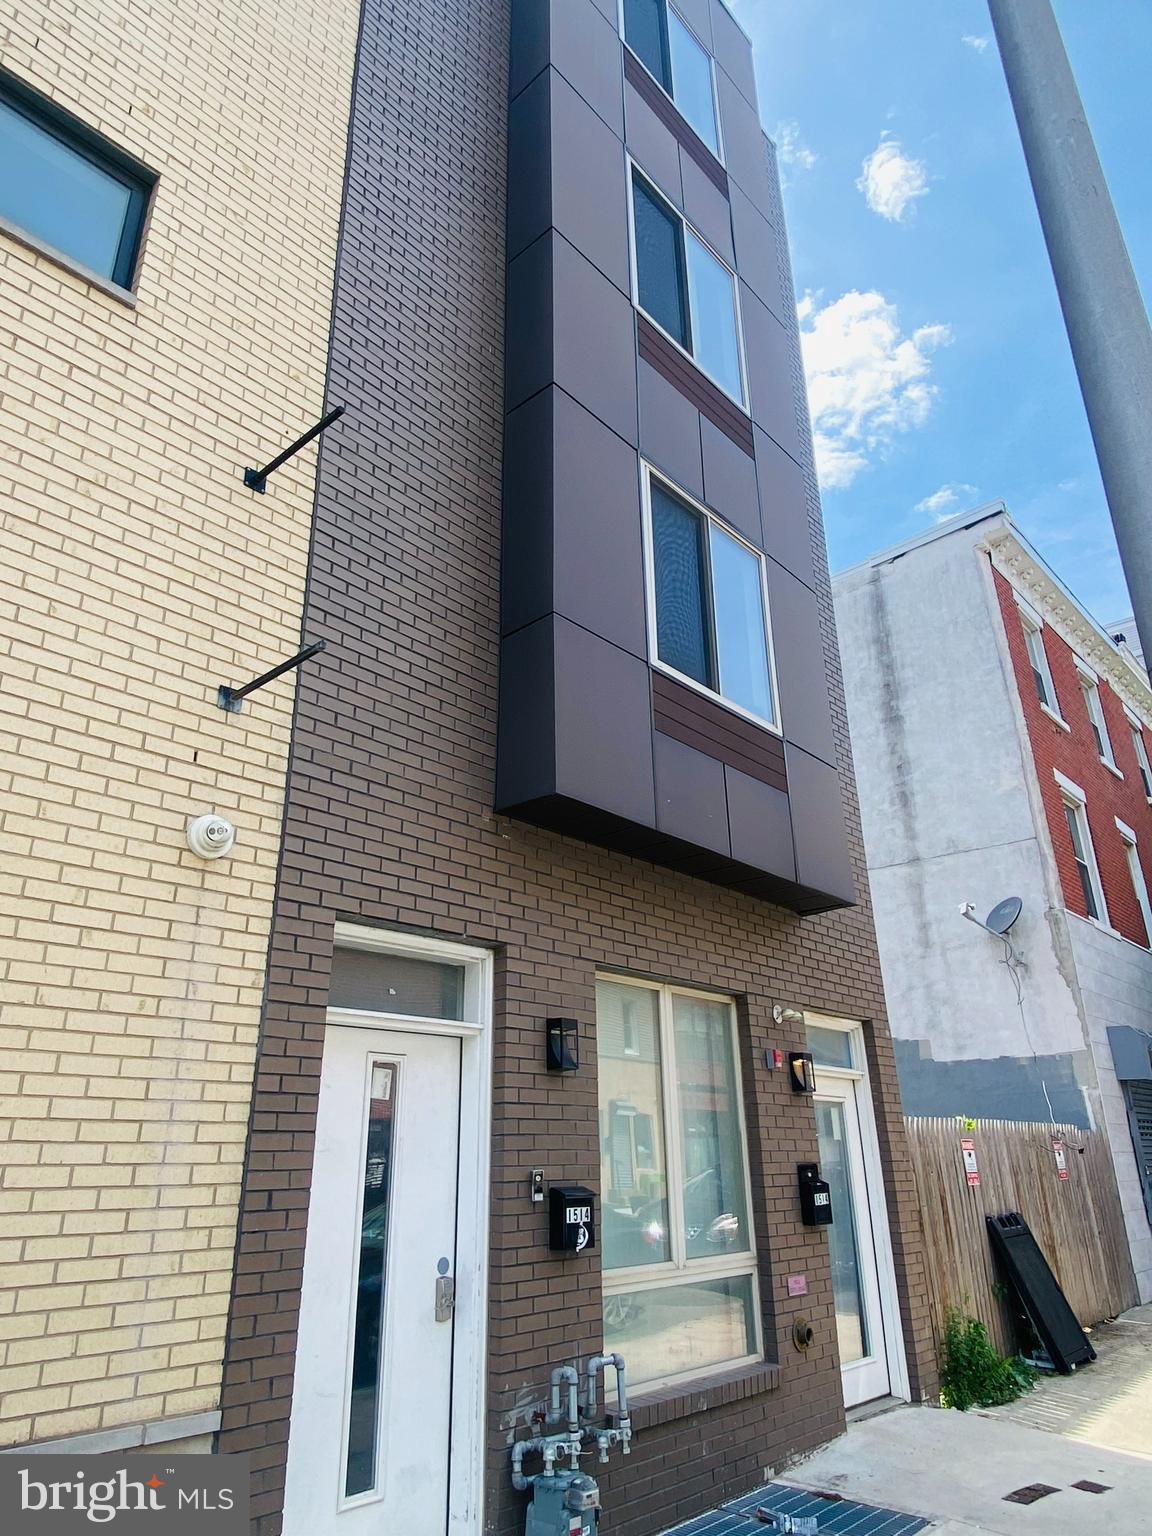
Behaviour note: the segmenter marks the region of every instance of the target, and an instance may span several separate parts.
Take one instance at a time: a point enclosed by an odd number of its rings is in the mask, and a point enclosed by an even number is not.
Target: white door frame
[[[493,960],[491,951],[477,947],[337,921],[333,938],[337,947],[388,952],[417,959],[465,965],[463,1021],[453,1021],[330,1007],[326,1016],[332,1024],[415,1034],[447,1035],[461,1039],[461,1055],[458,1206],[448,1503],[448,1536],[482,1536],[487,1396],[488,1248],[491,1156]]]
[[[887,1208],[885,1171],[882,1163],[862,1023],[805,1010],[805,1019],[818,1027],[837,1030],[850,1036],[852,1069],[815,1064],[818,1077],[860,1085],[855,1097],[865,1171],[865,1182],[877,1271],[882,1326],[888,1363],[890,1395],[905,1401],[911,1401],[911,1394],[899,1296]]]

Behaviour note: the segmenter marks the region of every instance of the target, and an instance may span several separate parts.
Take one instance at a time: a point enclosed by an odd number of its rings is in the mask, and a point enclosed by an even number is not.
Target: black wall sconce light
[[[791,1086],[794,1093],[810,1095],[815,1093],[816,1087],[813,1057],[810,1052],[790,1052],[788,1058]]]
[[[546,1019],[546,1062],[549,1071],[573,1071],[579,1069],[578,1019],[559,1017]]]

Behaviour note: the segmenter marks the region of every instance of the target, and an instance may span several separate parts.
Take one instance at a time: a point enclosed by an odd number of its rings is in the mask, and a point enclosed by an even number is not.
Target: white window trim
[[[1070,727],[1059,711],[1059,699],[1052,676],[1043,640],[1044,620],[1015,590],[1013,594],[1018,608],[1022,626],[1026,634],[1031,633],[1037,637],[1039,647],[1042,677],[1046,688],[1053,702],[1051,705],[1038,698],[1039,708],[1066,731],[1070,731]],[[1033,660],[1029,652],[1030,671]]]
[[[1054,777],[1061,790],[1063,802],[1079,812],[1079,820],[1092,890],[1098,909],[1098,917],[1088,916],[1083,919],[1109,932],[1115,932],[1110,922],[1087,812],[1087,797],[1082,789],[1058,770],[1054,770]],[[1077,912],[1071,916],[1081,916]]]
[[[1114,820],[1125,848],[1126,861],[1138,904],[1141,910],[1145,927],[1146,944],[1138,947],[1152,949],[1152,907],[1138,849],[1138,842],[1135,832],[1118,818]]]
[[[338,921],[335,927],[335,948],[389,953],[406,958],[461,965],[464,969],[463,1019],[451,1020],[372,1010],[329,1007],[326,1012],[333,1023],[395,1029],[416,1033],[448,1034],[461,1037],[482,1035],[490,1029],[493,961],[491,952],[477,947]]]
[[[647,622],[650,665],[707,698],[777,736],[782,736],[780,695],[777,676],[767,578],[767,558],[728,522],[707,507],[647,461],[640,459]],[[707,520],[713,522],[755,555],[759,563],[770,683],[776,719],[771,720],[759,715],[661,660],[658,653],[654,545],[652,521],[651,486],[653,479],[660,482],[672,496],[682,501]]]
[[[1124,777],[1116,762],[1103,705],[1098,674],[1078,657],[1073,657],[1090,721],[1099,733],[1102,749],[1099,754],[1100,761],[1118,777]]]
[[[730,995],[683,986],[653,982],[607,971],[597,973],[596,980],[639,988],[657,993],[663,1127],[669,1207],[670,1259],[660,1263],[616,1269],[602,1268],[603,1297],[719,1279],[750,1277],[756,1352],[691,1370],[637,1382],[637,1390],[654,1391],[688,1381],[702,1380],[763,1361],[764,1336],[760,1301],[758,1251],[753,1216],[753,1197],[735,1002]],[[733,1071],[747,1209],[748,1251],[719,1258],[688,1259],[685,1253],[682,1212],[673,1205],[673,1191],[680,1193],[684,1184],[679,1125],[675,1115],[677,1089],[672,1001],[676,995],[726,1004],[730,1010]]]
[[[717,144],[715,151],[704,141],[688,119],[672,93],[667,90],[627,40],[625,29],[625,0],[618,0],[618,31],[622,44],[656,87],[674,107],[688,128],[721,165],[725,166],[723,128],[721,119],[716,61],[711,49],[707,46],[678,6],[672,4],[670,0],[663,0],[666,10],[674,10],[686,29],[699,45],[709,61],[712,89],[712,95]]]
[[[661,189],[652,177],[628,153],[626,157],[631,299],[635,309],[705,377],[746,415],[751,416],[750,395],[738,275],[732,266],[707,238]],[[741,386],[743,398],[738,398],[642,306],[639,296],[634,201],[634,175],[643,180],[656,199],[699,240],[732,278],[733,305]],[[685,301],[692,326],[691,298],[688,284],[687,257],[685,252]]]
[[[1142,721],[1128,707],[1124,706],[1126,718],[1133,737],[1133,747],[1139,771],[1142,767],[1146,772],[1141,777],[1142,783],[1146,777],[1150,789],[1152,789],[1152,759],[1149,755],[1144,737]],[[1152,793],[1145,792],[1148,803],[1152,805]]]

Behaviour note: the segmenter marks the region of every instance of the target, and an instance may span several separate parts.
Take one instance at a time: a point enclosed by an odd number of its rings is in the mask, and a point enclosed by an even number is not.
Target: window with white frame
[[[635,272],[635,299],[638,307],[743,409],[746,403],[741,355],[737,290],[733,272],[644,175],[633,167],[631,179],[633,248]]]
[[[1116,768],[1115,761],[1103,709],[1098,682],[1095,674],[1078,662],[1077,667],[1078,676],[1097,753],[1108,766]]]
[[[1087,915],[1100,922],[1107,922],[1105,903],[1082,791],[1057,774],[1067,824]]]
[[[680,988],[605,976],[597,981],[597,1039],[602,1187],[601,1243],[603,1272],[605,1349],[627,1356],[630,1383],[646,1384],[691,1378],[761,1357],[756,1264],[733,1000]]]
[[[1046,654],[1042,633],[1043,625],[1021,607],[1020,616],[1028,656],[1037,693],[1040,703],[1054,714],[1059,715],[1059,705]]]
[[[624,37],[627,45],[672,100],[691,127],[712,152],[719,157],[720,147],[712,58],[675,8],[665,0],[623,0]]]
[[[764,557],[712,514],[682,494],[645,466],[647,540],[649,557],[654,657],[660,666],[762,723],[777,726]]]
[[[1142,727],[1139,721],[1129,714],[1128,721],[1131,732],[1136,760],[1145,796],[1152,802],[1152,769]]]
[[[1139,853],[1135,833],[1117,818],[1116,824],[1120,834],[1125,853],[1125,857],[1135,896],[1143,918],[1145,937],[1144,942],[1146,947],[1152,948],[1152,908]]]

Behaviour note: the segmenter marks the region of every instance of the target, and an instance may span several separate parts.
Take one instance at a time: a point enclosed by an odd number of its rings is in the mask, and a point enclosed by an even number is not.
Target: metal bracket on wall
[[[230,712],[240,712],[243,698],[301,664],[326,648],[326,641],[322,639],[308,644],[295,655],[239,688],[222,685],[218,687],[217,702],[218,707]]]
[[[271,474],[345,413],[345,406],[338,406],[326,414],[323,418],[276,457],[261,469],[246,467],[243,473],[243,484],[259,494],[265,494],[267,477]]]

